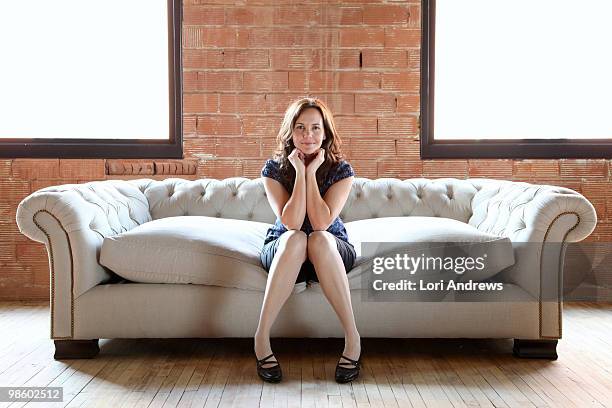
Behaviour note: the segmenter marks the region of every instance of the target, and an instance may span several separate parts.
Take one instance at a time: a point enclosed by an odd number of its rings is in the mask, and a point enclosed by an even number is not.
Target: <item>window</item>
[[[123,158],[182,158],[181,43],[181,0],[31,0],[29,1],[8,1],[0,3],[0,47],[3,53],[3,62],[0,68],[0,157]]]
[[[612,28],[608,21],[612,11],[612,3],[605,0],[585,0],[578,3],[567,0],[422,0],[421,97],[421,158],[612,158],[612,121],[610,115],[612,88],[612,54],[608,51]]]

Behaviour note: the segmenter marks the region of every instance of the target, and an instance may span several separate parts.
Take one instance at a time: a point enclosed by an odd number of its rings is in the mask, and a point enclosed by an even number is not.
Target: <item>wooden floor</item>
[[[612,407],[612,304],[596,304],[578,303],[565,305],[563,332],[558,348],[559,359],[555,361],[518,359],[511,355],[512,340],[428,339],[362,339],[363,365],[360,378],[352,383],[340,385],[334,382],[334,369],[343,345],[343,339],[272,339],[272,346],[283,368],[284,380],[279,384],[264,383],[257,377],[251,339],[152,339],[100,340],[100,356],[91,360],[53,360],[53,343],[49,338],[49,312],[47,304],[4,302],[0,304],[0,386],[62,386],[64,394],[64,403],[0,403],[0,406],[137,407],[210,407],[225,406],[248,407],[514,407]]]

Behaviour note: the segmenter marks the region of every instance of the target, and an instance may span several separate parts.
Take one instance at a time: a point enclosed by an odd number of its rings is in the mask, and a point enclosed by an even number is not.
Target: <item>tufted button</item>
[[[378,213],[372,213],[372,216],[370,217],[374,218],[378,218]]]
[[[358,192],[355,194],[356,198],[360,198],[361,196],[361,192]]]
[[[251,212],[247,214],[248,218],[248,219],[252,219],[253,217],[253,213]]]
[[[219,212],[217,212],[215,216],[218,218],[221,217],[221,213]]]
[[[392,194],[387,194],[386,198],[387,196],[387,199],[391,200],[392,198]]]
[[[263,193],[264,197],[267,197],[267,193],[265,192]]]
[[[232,194],[232,196],[235,196],[233,197],[237,196],[238,192],[237,194],[237,191],[233,191]]]

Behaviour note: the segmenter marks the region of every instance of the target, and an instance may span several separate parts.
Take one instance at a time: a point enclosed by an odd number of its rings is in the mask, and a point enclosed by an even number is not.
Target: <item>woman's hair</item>
[[[322,143],[321,148],[325,149],[325,160],[317,170],[316,175],[317,184],[321,186],[327,175],[329,169],[339,163],[343,156],[341,152],[341,139],[336,129],[332,113],[323,101],[317,98],[311,97],[304,97],[292,102],[287,109],[277,136],[277,146],[273,157],[279,162],[282,177],[283,177],[292,190],[295,182],[295,170],[292,164],[289,162],[288,157],[295,147],[292,138],[292,134],[296,121],[303,111],[309,108],[316,108],[322,116],[325,138]]]

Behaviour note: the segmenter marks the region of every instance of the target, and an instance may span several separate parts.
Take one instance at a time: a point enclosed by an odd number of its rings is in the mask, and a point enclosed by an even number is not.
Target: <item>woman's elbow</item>
[[[289,220],[281,218],[281,222],[285,227],[288,230],[299,230],[301,227],[301,225],[297,222],[293,220]]]
[[[314,222],[316,223],[311,223],[311,225],[313,229],[313,231],[325,231],[329,228],[330,224],[326,223]]]

